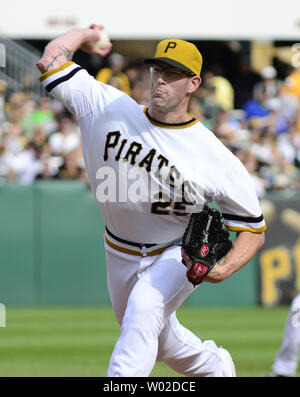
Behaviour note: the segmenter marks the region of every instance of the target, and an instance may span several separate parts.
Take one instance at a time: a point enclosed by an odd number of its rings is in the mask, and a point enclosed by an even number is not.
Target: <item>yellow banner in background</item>
[[[260,271],[260,301],[263,306],[272,306],[282,304],[289,304],[293,297],[299,293],[300,287],[300,211],[299,200],[286,199],[282,200],[275,199],[273,200],[264,200],[262,204],[263,211],[268,227],[265,245],[261,251],[258,260]]]

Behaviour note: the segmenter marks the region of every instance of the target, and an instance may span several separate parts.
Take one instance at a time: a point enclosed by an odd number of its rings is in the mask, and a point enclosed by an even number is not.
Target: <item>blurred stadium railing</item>
[[[26,43],[21,42],[17,43],[0,34],[1,61],[0,68],[0,80],[5,80],[7,83],[10,90],[15,91],[19,91],[30,90],[35,98],[37,99],[43,96],[47,96],[46,92],[39,82],[38,78],[40,74],[35,66],[41,55],[37,50]]]

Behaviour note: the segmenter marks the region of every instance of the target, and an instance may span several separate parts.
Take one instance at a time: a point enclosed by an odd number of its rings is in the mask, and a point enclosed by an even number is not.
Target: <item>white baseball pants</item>
[[[175,311],[191,293],[194,289],[193,285],[186,279],[186,269],[181,260],[181,249],[176,244],[168,248],[160,255],[143,257],[130,255],[112,248],[105,243],[107,267],[108,286],[110,297],[115,315],[121,327],[121,332],[111,357],[107,376],[112,377],[148,377],[157,361],[163,361],[176,371],[184,375],[197,377],[212,376],[231,376],[230,371],[219,355],[218,348],[213,340],[202,341],[178,322]]]
[[[289,314],[287,318],[285,326],[283,339],[282,344],[279,351],[277,355],[272,369],[275,373],[280,374],[286,376],[295,376],[299,358],[300,342],[300,294],[295,298],[294,298],[291,304]]]

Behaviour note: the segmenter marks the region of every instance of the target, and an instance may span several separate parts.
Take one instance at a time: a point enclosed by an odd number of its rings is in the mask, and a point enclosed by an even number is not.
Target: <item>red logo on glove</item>
[[[200,251],[200,255],[201,257],[205,257],[209,252],[209,246],[207,245],[203,245]]]
[[[198,283],[203,279],[207,272],[208,268],[208,267],[204,265],[197,262],[196,262],[194,266],[189,270],[187,274],[190,279],[191,279],[196,283]]]

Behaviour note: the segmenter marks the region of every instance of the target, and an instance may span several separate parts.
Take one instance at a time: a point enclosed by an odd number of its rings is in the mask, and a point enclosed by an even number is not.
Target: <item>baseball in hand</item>
[[[110,41],[110,39],[108,35],[102,31],[99,31],[100,35],[100,39],[98,40],[97,45],[100,49],[104,49],[109,45]]]

